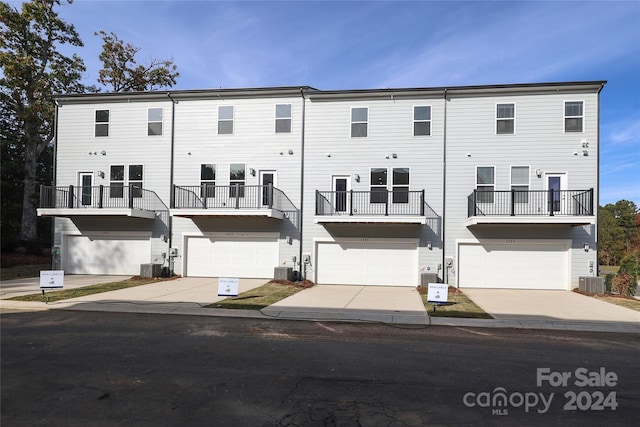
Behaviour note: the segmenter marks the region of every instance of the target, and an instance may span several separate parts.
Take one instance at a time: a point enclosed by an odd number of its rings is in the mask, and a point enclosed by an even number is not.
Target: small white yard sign
[[[448,284],[438,283],[428,283],[428,287],[427,300],[429,302],[446,303],[448,300]]]
[[[40,271],[40,289],[60,288],[64,287],[64,270],[50,270],[48,271]]]
[[[219,278],[218,289],[218,296],[238,296],[238,291],[239,285],[238,287],[239,278]]]

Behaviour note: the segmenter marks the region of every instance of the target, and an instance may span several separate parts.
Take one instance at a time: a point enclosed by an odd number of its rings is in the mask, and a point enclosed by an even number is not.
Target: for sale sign
[[[219,278],[218,289],[218,296],[238,296],[238,286],[239,278]]]
[[[49,271],[40,271],[40,288],[42,289],[59,288],[63,288],[64,284],[64,270],[51,270]]]
[[[430,302],[446,303],[448,300],[448,284],[436,283],[429,283],[428,286],[427,300]]]

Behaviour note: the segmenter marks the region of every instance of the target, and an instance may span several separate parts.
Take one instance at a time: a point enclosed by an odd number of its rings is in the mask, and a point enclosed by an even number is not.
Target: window
[[[495,167],[482,167],[478,166],[476,172],[476,188],[477,192],[476,199],[477,203],[493,203],[494,199],[495,181]]]
[[[367,106],[362,108],[351,108],[351,137],[367,137],[368,133],[368,110]]]
[[[422,136],[431,134],[431,106],[414,106],[413,125],[413,131],[414,136]]]
[[[571,102],[565,102],[564,113],[564,126],[565,132],[583,132],[583,101],[573,101]]]
[[[245,173],[245,164],[230,164],[230,173],[229,180],[231,188],[230,189],[230,197],[234,198],[237,197],[244,197]]]
[[[393,203],[409,203],[409,168],[393,168],[393,173],[392,177],[393,181],[392,187],[393,195]]]
[[[211,198],[215,197],[215,181],[216,169],[215,164],[201,164],[201,197],[206,197]]]
[[[528,203],[529,195],[529,166],[511,166],[511,190],[515,191],[514,198],[514,203]]]
[[[143,178],[143,165],[129,165],[129,185],[131,189],[132,193],[132,197],[138,198],[142,198]]]
[[[162,117],[163,113],[163,108],[148,108],[148,136],[162,135],[163,129]]]
[[[95,110],[95,137],[105,137],[109,136],[109,110]]]
[[[387,185],[387,168],[372,168],[370,174],[371,172],[370,181],[370,192],[371,190],[370,199],[370,203],[387,203],[388,198]]]
[[[291,104],[277,104],[275,114],[275,133],[291,133]]]
[[[110,198],[123,198],[124,177],[125,169],[124,165],[112,165],[110,168]]]
[[[233,134],[234,122],[234,106],[218,106],[218,134]]]
[[[496,134],[514,134],[515,126],[515,104],[497,104],[496,111]]]

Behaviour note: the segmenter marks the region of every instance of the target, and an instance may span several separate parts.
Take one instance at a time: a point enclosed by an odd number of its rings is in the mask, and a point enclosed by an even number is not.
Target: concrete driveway
[[[496,319],[503,320],[558,320],[604,322],[619,322],[640,323],[640,312],[602,301],[570,291],[548,290],[518,290],[496,289],[462,289],[463,292],[477,304]]]

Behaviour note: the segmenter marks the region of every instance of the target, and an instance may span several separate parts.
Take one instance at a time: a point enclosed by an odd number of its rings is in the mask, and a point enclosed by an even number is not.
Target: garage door
[[[569,254],[568,245],[555,243],[527,243],[522,242],[515,244],[493,243],[471,244],[459,244],[459,255],[458,282],[460,287],[475,288],[535,289],[568,289],[569,281]]]
[[[322,284],[409,286],[416,286],[418,278],[418,254],[417,243],[413,242],[402,243],[392,242],[323,242],[317,244],[317,283]]]
[[[86,236],[67,236],[65,247],[64,269],[66,274],[99,274],[122,275],[140,275],[140,264],[149,263],[151,258],[151,248],[149,238],[96,237]]]
[[[190,237],[187,241],[187,248],[186,275],[193,277],[226,277],[249,278],[268,278],[273,277],[274,269],[279,264],[278,243],[277,238],[273,237],[267,238],[221,238]]]

